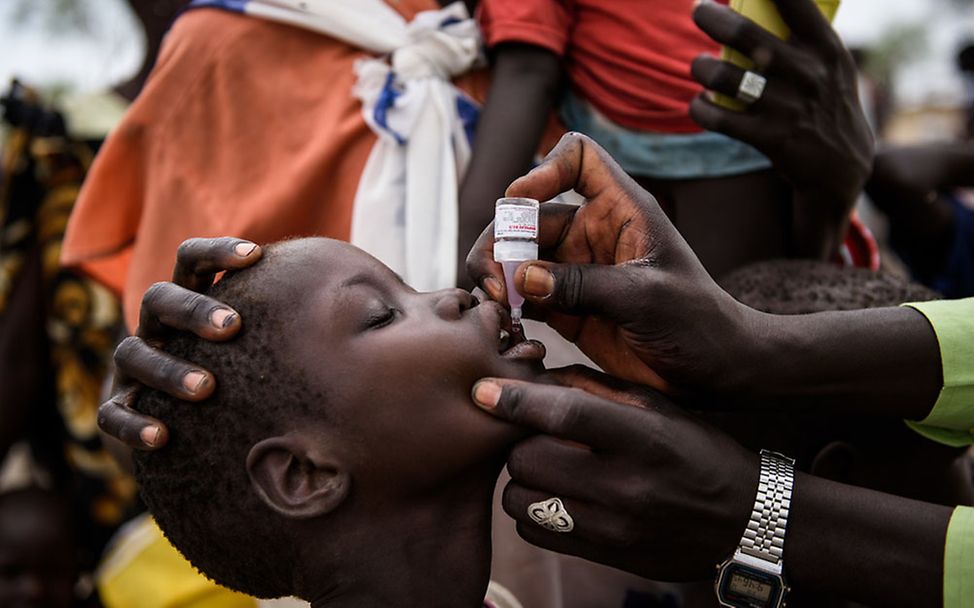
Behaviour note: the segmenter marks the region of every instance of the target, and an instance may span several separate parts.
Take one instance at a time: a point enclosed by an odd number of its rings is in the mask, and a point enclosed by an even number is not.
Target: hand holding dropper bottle
[[[495,236],[494,249],[494,260],[502,265],[504,272],[508,298],[514,331],[523,333],[522,320],[522,306],[525,298],[517,292],[514,286],[514,273],[518,266],[525,261],[538,259],[538,227],[539,201],[528,198],[501,198],[496,201],[495,209],[494,232]]]

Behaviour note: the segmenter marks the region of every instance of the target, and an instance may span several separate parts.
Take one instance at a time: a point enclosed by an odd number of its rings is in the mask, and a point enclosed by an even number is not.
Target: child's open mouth
[[[497,345],[498,352],[503,358],[519,360],[532,360],[541,361],[545,355],[545,347],[540,341],[526,339],[523,332],[513,330],[510,314],[505,308],[493,301],[486,301],[479,305],[496,313],[496,317],[488,312],[488,316],[496,318],[496,324],[489,323],[489,327],[496,327]]]

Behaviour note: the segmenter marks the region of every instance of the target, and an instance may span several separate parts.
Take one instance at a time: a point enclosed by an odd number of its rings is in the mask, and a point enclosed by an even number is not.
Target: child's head
[[[329,543],[334,568],[353,556],[346,546],[354,536],[364,543],[382,532],[380,522],[411,505],[437,499],[459,483],[477,482],[491,489],[507,448],[522,432],[472,407],[469,395],[473,384],[484,375],[531,379],[539,371],[537,357],[516,348],[505,354],[510,319],[496,303],[479,303],[462,289],[418,294],[384,265],[348,244],[326,239],[302,239],[264,247],[264,258],[250,269],[228,274],[210,294],[238,310],[244,325],[236,339],[219,344],[184,335],[172,340],[169,350],[214,372],[218,386],[212,398],[198,405],[178,402],[156,391],[144,394],[137,408],[165,421],[171,432],[168,446],[156,453],[136,455],[144,499],[169,539],[203,572],[226,586],[264,597],[295,594],[295,577],[301,577],[299,564],[310,558],[307,545]]]
[[[68,506],[60,496],[54,493],[36,488],[25,488],[0,494],[0,606],[32,608],[68,608],[75,603],[74,589],[79,577],[75,531]]]

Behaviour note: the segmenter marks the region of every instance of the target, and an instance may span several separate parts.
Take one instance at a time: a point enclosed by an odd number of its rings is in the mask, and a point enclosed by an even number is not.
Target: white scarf
[[[353,207],[351,242],[383,261],[415,288],[425,292],[454,285],[458,252],[458,186],[472,154],[457,104],[470,108],[471,103],[449,80],[483,62],[480,30],[459,1],[440,10],[420,12],[408,23],[382,0],[198,0],[193,6],[216,6],[329,35],[380,56],[357,61],[355,68],[358,79],[352,93],[362,101],[363,118],[378,136],[361,176]]]

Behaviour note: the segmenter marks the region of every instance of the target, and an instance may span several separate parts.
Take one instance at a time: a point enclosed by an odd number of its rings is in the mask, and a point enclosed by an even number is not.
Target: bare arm
[[[744,391],[738,394],[741,406],[754,405],[807,407],[842,413],[890,415],[916,420],[924,419],[934,405],[943,382],[939,347],[936,335],[926,318],[915,309],[897,307],[789,316],[758,314],[750,319],[753,355],[745,364],[751,377],[743,381]]]
[[[484,228],[493,220],[494,201],[503,194],[507,186],[529,168],[553,106],[561,75],[560,58],[550,51],[533,45],[507,43],[497,46],[490,90],[478,127],[472,160],[460,191],[459,253],[462,257],[458,266],[458,283],[468,284],[464,261],[467,253]]]
[[[28,257],[12,292],[6,308],[0,315],[0,462],[10,446],[24,436],[31,409],[43,398],[44,374],[49,368],[45,344],[43,292],[41,282],[41,263],[39,253],[35,250]]]

